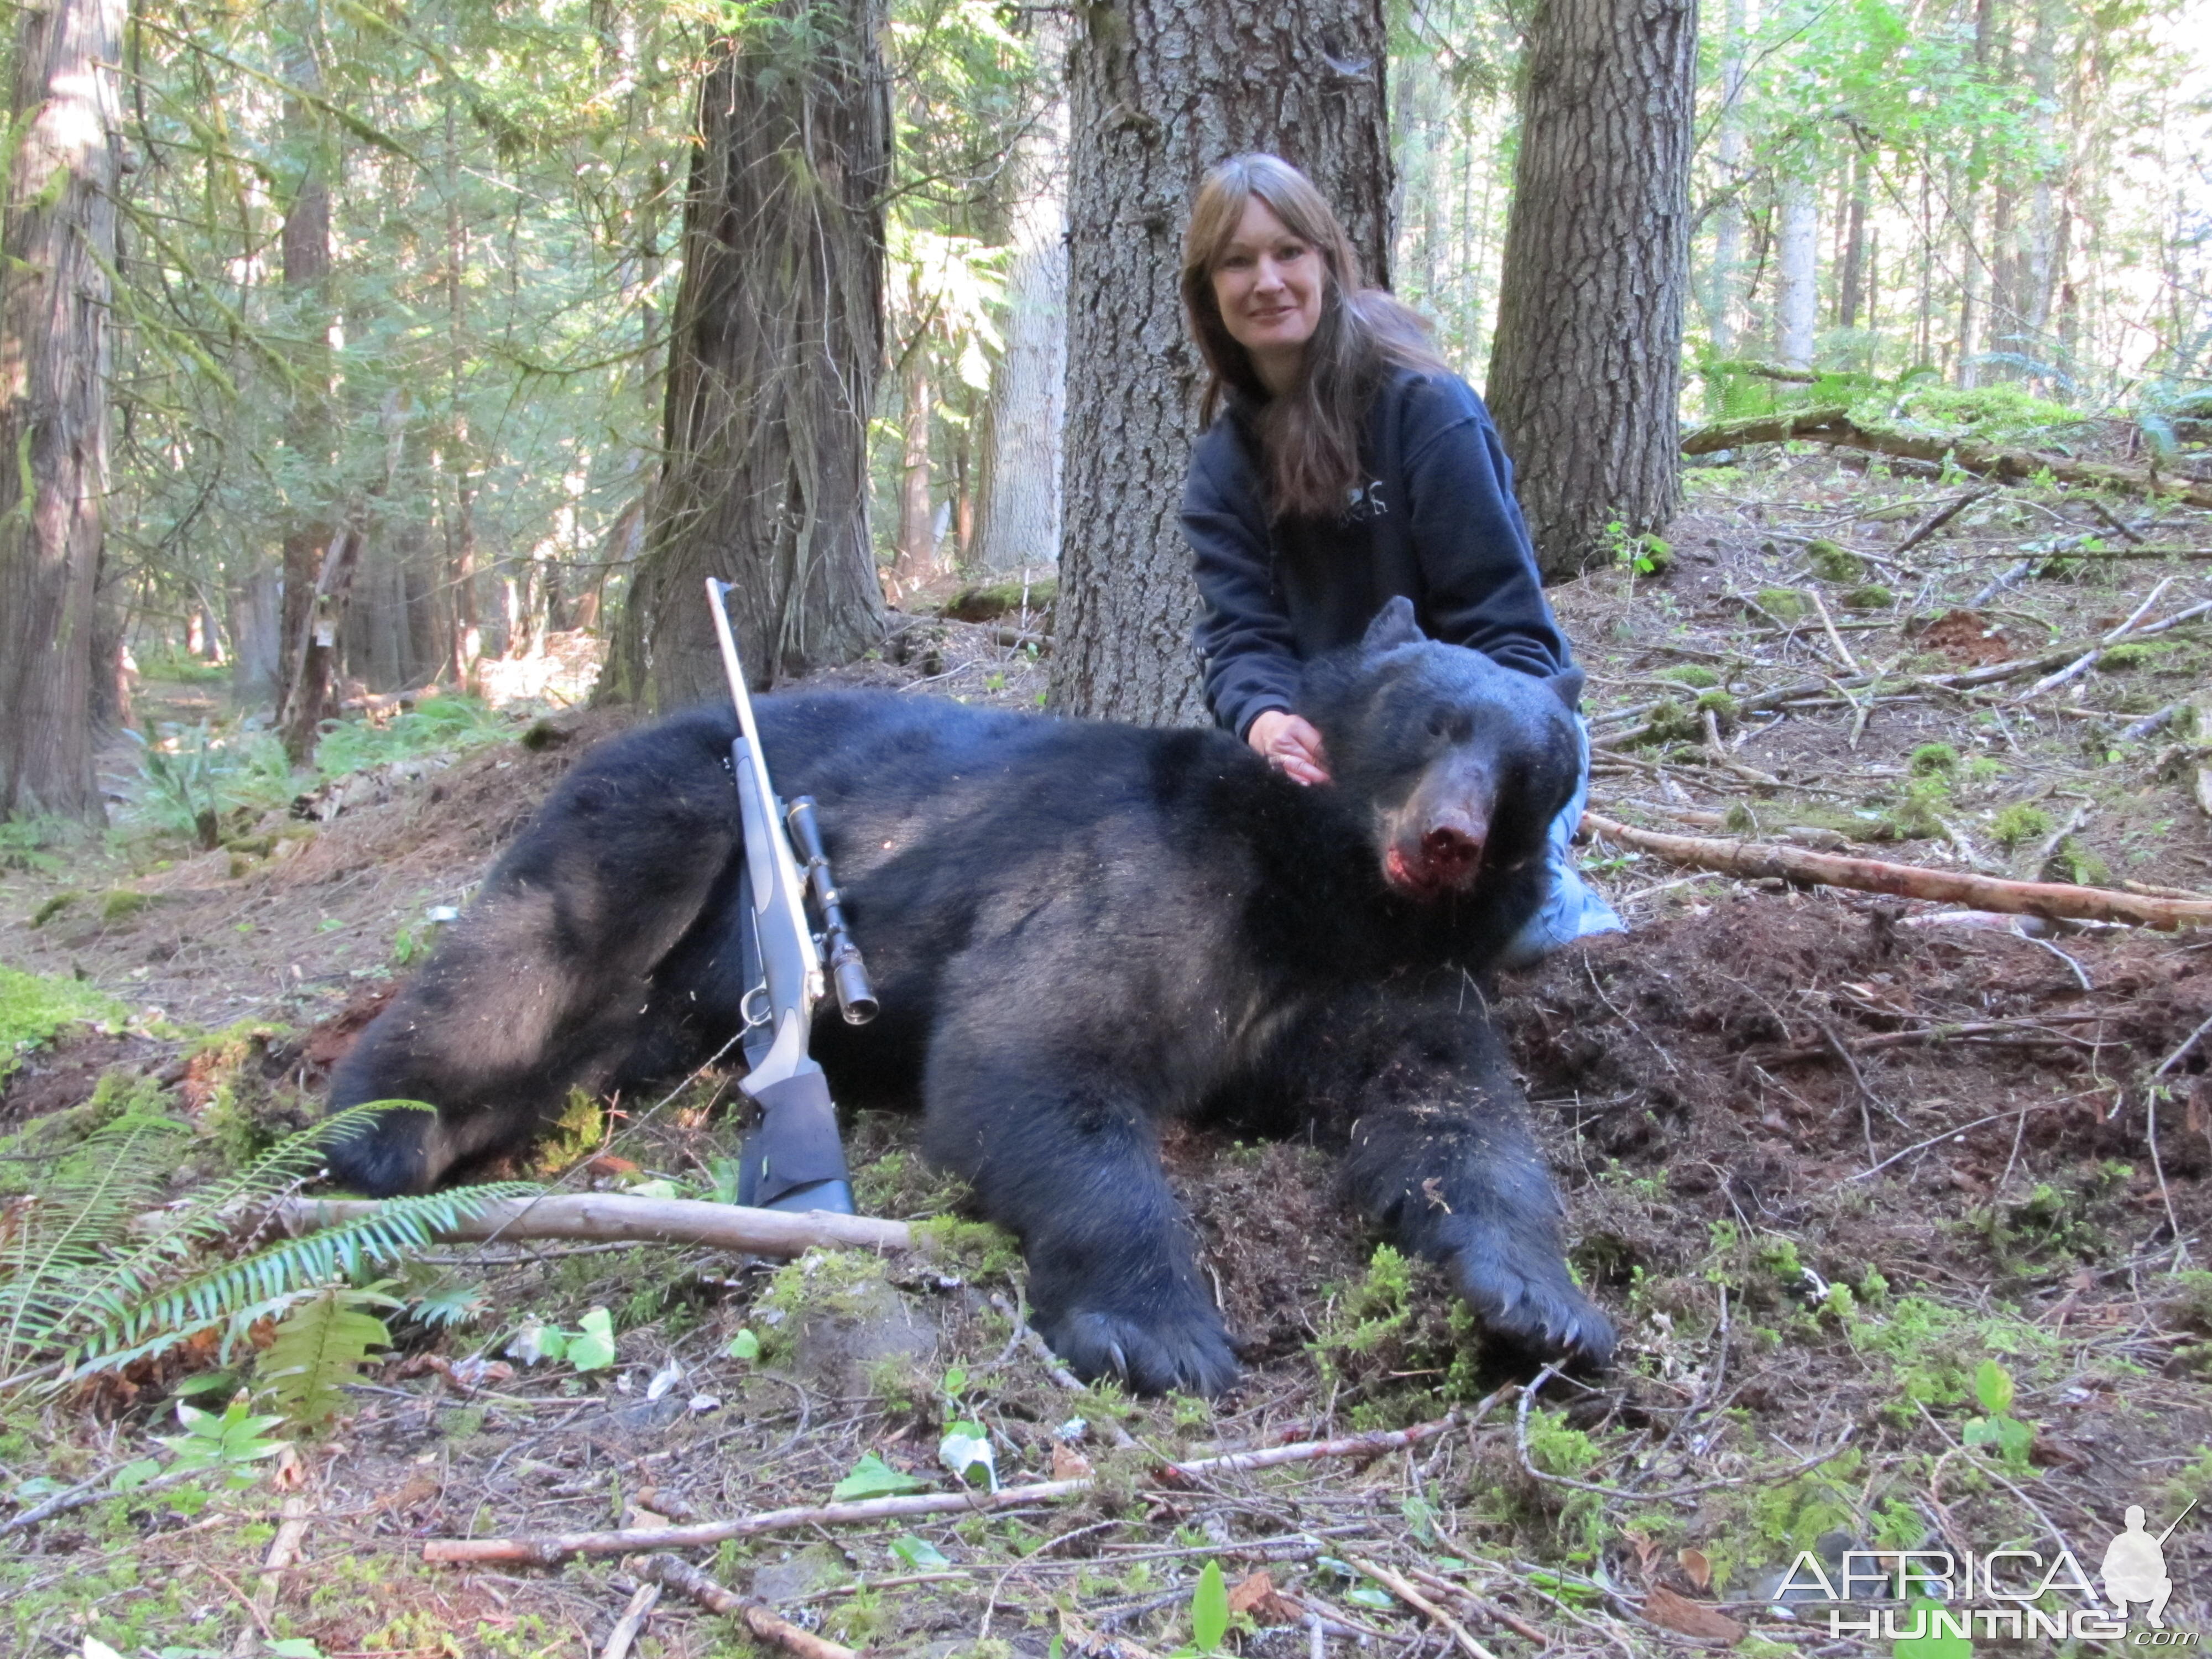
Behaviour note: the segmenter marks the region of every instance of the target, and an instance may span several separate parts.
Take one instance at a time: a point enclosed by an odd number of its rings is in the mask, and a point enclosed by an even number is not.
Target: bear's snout
[[[1383,861],[1384,878],[1392,887],[1424,899],[1472,888],[1480,873],[1490,830],[1486,816],[1464,802],[1426,811],[1407,811],[1389,837]]]

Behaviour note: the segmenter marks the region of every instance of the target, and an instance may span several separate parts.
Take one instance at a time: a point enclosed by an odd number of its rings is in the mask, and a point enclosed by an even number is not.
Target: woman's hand
[[[1326,784],[1332,781],[1326,765],[1322,734],[1312,724],[1284,710],[1270,709],[1258,715],[1248,728],[1247,743],[1273,767],[1302,785]]]

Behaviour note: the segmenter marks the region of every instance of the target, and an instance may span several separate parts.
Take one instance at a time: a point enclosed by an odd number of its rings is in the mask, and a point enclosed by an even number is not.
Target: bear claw
[[[1085,1382],[1110,1376],[1145,1395],[1181,1391],[1207,1396],[1218,1395],[1234,1383],[1239,1373],[1225,1334],[1217,1323],[1189,1318],[1151,1326],[1123,1314],[1085,1310],[1058,1316],[1038,1315],[1040,1331],[1053,1351]]]

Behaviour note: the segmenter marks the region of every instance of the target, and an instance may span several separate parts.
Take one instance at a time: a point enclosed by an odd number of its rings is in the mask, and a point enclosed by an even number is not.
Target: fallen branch
[[[430,1562],[498,1561],[552,1564],[572,1556],[617,1554],[642,1550],[705,1547],[740,1537],[803,1527],[965,1511],[983,1512],[1062,1499],[1091,1490],[1092,1479],[1085,1477],[983,1491],[925,1493],[789,1508],[702,1523],[524,1538],[451,1539],[426,1541],[422,1559]],[[1399,1431],[1381,1431],[1164,1465],[1155,1474],[1164,1484],[1186,1485],[1214,1474],[1333,1457],[1370,1458],[1417,1443],[1455,1425],[1462,1419],[1457,1413]],[[1510,1389],[1492,1395],[1480,1409],[1486,1411]]]
[[[2014,449],[1937,435],[1905,434],[1864,427],[1854,421],[1846,407],[1837,405],[1785,410],[1753,417],[1708,423],[1683,434],[1683,453],[1694,455],[1765,443],[1805,440],[1925,462],[1950,462],[1963,471],[2008,482],[2025,482],[2045,472],[2060,482],[2085,487],[2112,489],[2201,507],[2212,507],[2212,488],[2187,478],[2157,475],[2143,470],[2080,461],[2031,450]]]
[[[1994,487],[1984,487],[1954,499],[1911,532],[1892,551],[1892,556],[1900,556],[1917,546],[1944,526],[1966,508],[1995,493]]]
[[[781,1647],[803,1659],[859,1659],[858,1651],[811,1633],[777,1616],[761,1604],[739,1596],[695,1566],[672,1555],[657,1555],[640,1562],[636,1571],[657,1584],[690,1598],[711,1612],[738,1619],[756,1638]]]
[[[1359,1556],[1346,1554],[1347,1564],[1380,1583],[1394,1595],[1421,1613],[1443,1630],[1474,1659],[1496,1659],[1496,1656],[1475,1638],[1456,1620],[1424,1595],[1401,1575]]]
[[[2023,882],[1858,859],[1765,843],[1668,835],[1634,828],[1586,812],[1582,829],[1679,864],[1750,879],[1771,878],[1968,906],[1976,909],[2050,917],[2120,922],[2167,930],[2212,923],[2212,902],[2172,900],[2063,884]]]
[[[820,1212],[792,1213],[703,1201],[604,1194],[574,1194],[495,1201],[435,1237],[442,1240],[512,1243],[556,1239],[700,1246],[763,1255],[794,1257],[812,1248],[903,1250],[913,1247],[912,1230],[903,1222]],[[294,1199],[279,1203],[270,1218],[294,1237],[374,1215],[380,1206],[375,1200]]]

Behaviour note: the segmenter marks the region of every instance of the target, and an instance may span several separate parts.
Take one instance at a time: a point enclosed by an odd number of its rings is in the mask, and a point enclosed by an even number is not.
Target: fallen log
[[[2082,461],[2031,450],[2011,448],[1937,435],[1888,431],[1859,425],[1843,405],[1831,405],[1785,410],[1701,425],[1683,434],[1682,453],[1696,455],[1758,444],[1802,440],[1924,462],[1949,461],[1963,471],[2012,483],[2027,482],[2045,472],[2061,482],[2091,488],[2106,488],[2200,507],[2212,507],[2212,487],[2188,478],[2156,475],[2146,470]]]
[[[435,1237],[452,1241],[514,1243],[559,1239],[699,1246],[769,1256],[794,1257],[812,1248],[903,1250],[913,1247],[912,1230],[903,1222],[820,1212],[793,1213],[702,1201],[607,1194],[571,1194],[495,1201]],[[295,1237],[374,1215],[380,1206],[376,1200],[293,1198],[276,1205],[270,1219]]]
[[[2212,924],[2212,902],[2178,900],[2061,884],[2025,882],[1849,857],[1767,843],[1670,835],[1638,829],[1586,811],[1582,830],[1677,864],[1746,878],[1768,878],[1964,905],[1981,910],[2068,919],[2120,922],[2163,929]]]
[[[700,1523],[532,1537],[430,1540],[422,1547],[425,1562],[522,1562],[550,1565],[578,1555],[610,1555],[644,1550],[707,1547],[736,1538],[812,1526],[959,1512],[983,1512],[1065,1498],[1091,1490],[1093,1479],[1085,1476],[983,1491],[922,1493],[794,1507]],[[1327,1458],[1371,1458],[1417,1443],[1461,1423],[1455,1413],[1410,1427],[1163,1465],[1155,1474],[1164,1485],[1187,1486],[1206,1476]],[[1484,1402],[1484,1413],[1510,1389],[1503,1389]]]

